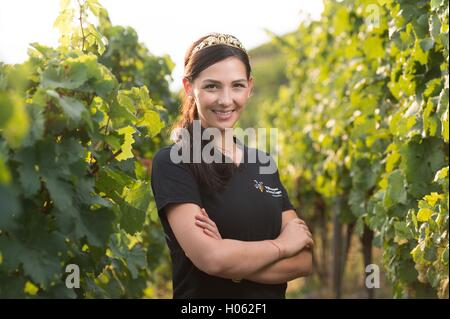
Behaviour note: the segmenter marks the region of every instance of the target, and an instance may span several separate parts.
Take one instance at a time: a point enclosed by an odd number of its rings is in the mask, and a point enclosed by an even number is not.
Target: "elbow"
[[[303,270],[302,277],[307,277],[312,275],[313,273],[313,268],[311,264],[310,266],[309,266]]]

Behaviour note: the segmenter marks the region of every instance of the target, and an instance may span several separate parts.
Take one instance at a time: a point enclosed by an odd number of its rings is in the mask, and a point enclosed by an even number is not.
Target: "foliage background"
[[[319,21],[304,20],[294,32],[281,36],[273,35],[271,42],[250,51],[256,89],[239,124],[243,127],[278,127],[280,135],[280,174],[294,204],[313,230],[316,243],[314,276],[290,282],[288,294],[290,298],[368,297],[425,298],[448,297],[448,0],[364,0],[335,2],[325,0],[325,9]],[[27,62],[15,65],[0,64],[0,296],[4,298],[154,298],[171,297],[170,260],[149,185],[149,174],[153,153],[168,142],[168,130],[177,116],[182,92],[170,92],[169,86],[174,65],[169,56],[155,56],[141,43],[132,27],[113,26],[106,11],[97,0],[75,1],[65,0],[55,23],[61,34],[59,48],[51,48],[35,43],[31,45]],[[381,266],[382,289],[364,289],[365,267],[373,262]],[[68,264],[78,264],[81,269],[81,287],[69,289],[65,285]]]

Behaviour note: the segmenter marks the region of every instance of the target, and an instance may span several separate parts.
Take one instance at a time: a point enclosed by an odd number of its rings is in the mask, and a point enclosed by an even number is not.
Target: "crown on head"
[[[192,55],[201,50],[207,47],[208,47],[221,44],[231,46],[240,49],[246,53],[248,53],[247,52],[241,43],[237,38],[233,36],[228,34],[216,33],[212,33],[194,48],[192,52]]]

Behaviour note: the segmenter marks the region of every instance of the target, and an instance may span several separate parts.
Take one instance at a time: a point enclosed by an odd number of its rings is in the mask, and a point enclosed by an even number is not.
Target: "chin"
[[[228,128],[230,129],[234,128],[234,127],[237,122],[237,120],[232,120],[234,121],[224,122],[213,122],[214,126],[215,127],[221,130],[224,130]]]

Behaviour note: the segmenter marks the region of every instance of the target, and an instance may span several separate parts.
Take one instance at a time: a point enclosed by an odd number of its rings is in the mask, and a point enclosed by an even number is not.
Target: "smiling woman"
[[[173,264],[173,298],[285,298],[287,281],[310,274],[312,269],[312,236],[307,226],[297,215],[281,182],[277,171],[263,175],[260,170],[265,153],[248,147],[232,135],[226,134],[237,122],[253,89],[250,62],[246,51],[240,42],[231,35],[212,33],[194,42],[188,50],[185,59],[185,75],[183,81],[186,96],[181,109],[181,119],[174,125],[173,144],[158,151],[153,160],[151,183],[159,216],[163,225]],[[180,142],[184,143],[186,135],[177,133],[183,130],[187,132],[190,154],[202,153],[201,161],[175,163],[172,152]],[[195,125],[198,121],[203,132],[213,128],[217,133],[206,146],[202,137],[200,141],[194,140]],[[204,150],[209,144],[213,144],[222,161],[209,163],[203,159]],[[250,161],[249,154],[254,152],[258,155],[256,161]],[[225,156],[232,161],[225,162]]]
[[[192,133],[194,120],[200,120],[202,128],[215,128],[222,131],[232,128],[238,120],[253,89],[253,79],[251,75],[251,68],[247,52],[240,42],[233,36],[214,33],[203,37],[192,44],[186,53],[184,63],[185,67],[183,81],[187,98],[182,105],[181,118],[173,127],[174,134],[179,128],[186,129]],[[231,163],[208,163],[192,163],[190,167],[197,180],[205,189],[216,190],[224,186],[230,177],[235,166]],[[222,153],[233,153],[238,157],[233,161],[239,163],[238,159],[242,156],[242,150],[238,148],[230,141],[222,140],[217,146],[225,145],[229,148],[222,149]],[[174,142],[180,139],[180,136],[173,136]],[[203,149],[207,141],[201,141]]]

